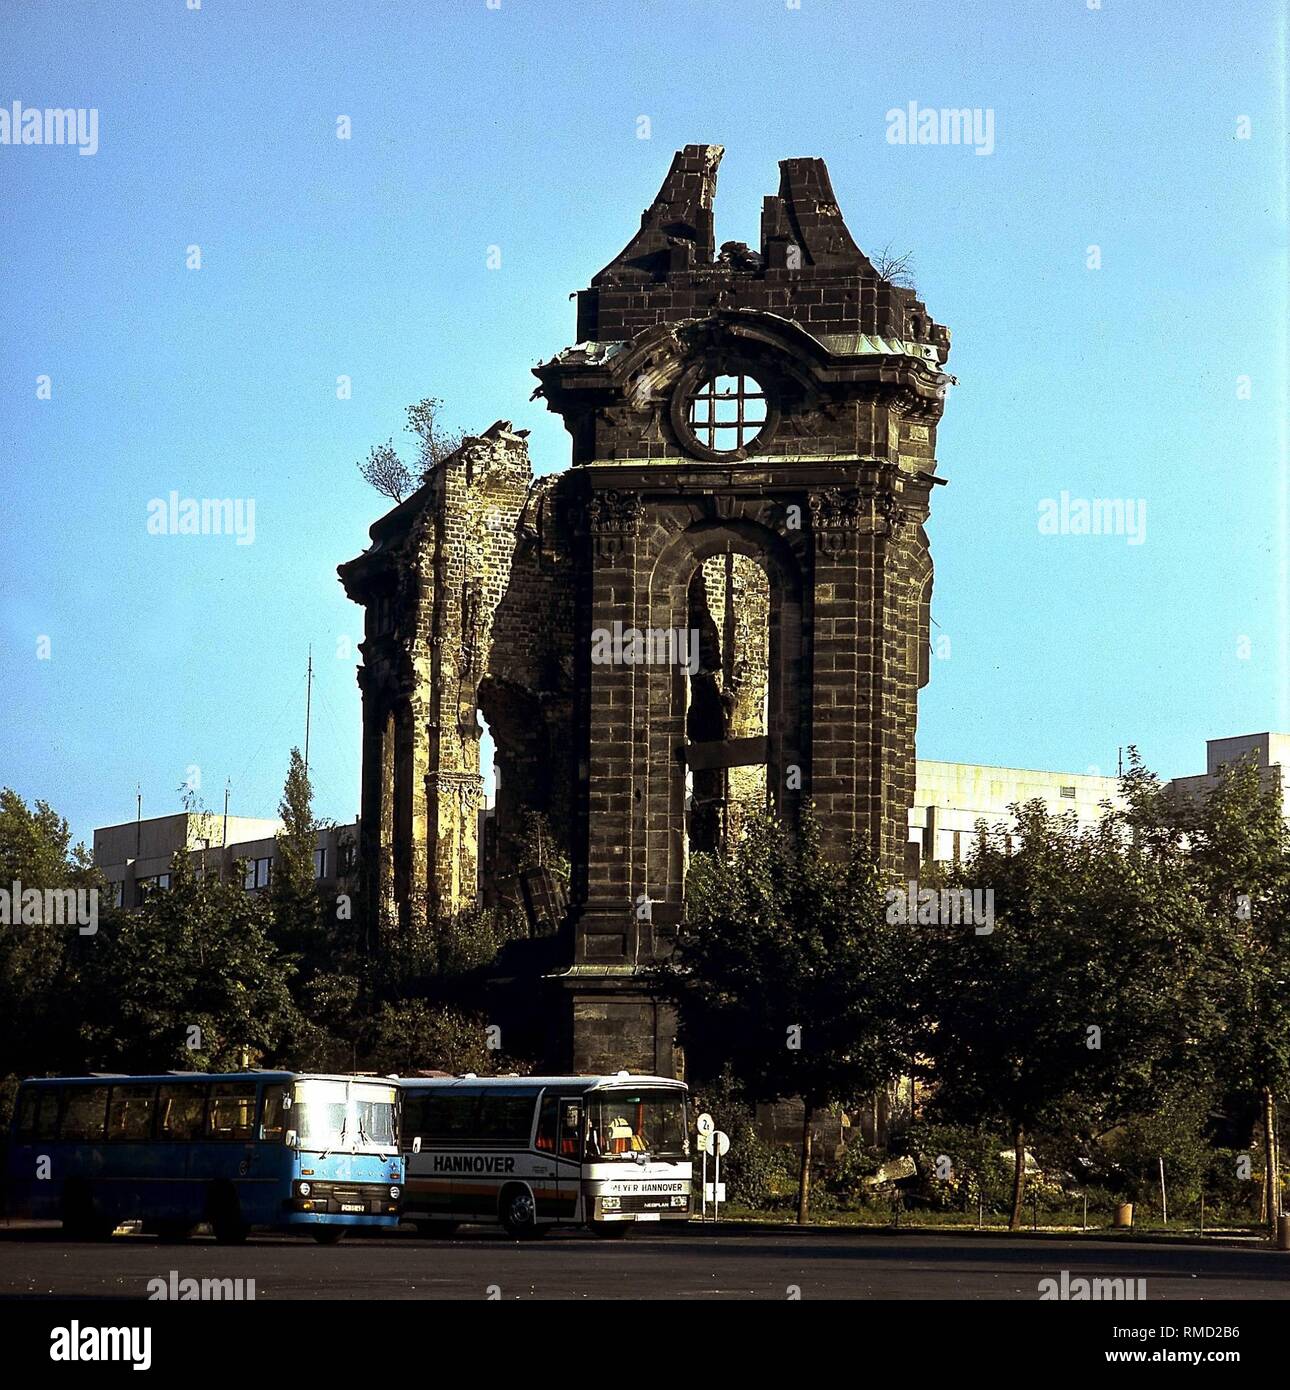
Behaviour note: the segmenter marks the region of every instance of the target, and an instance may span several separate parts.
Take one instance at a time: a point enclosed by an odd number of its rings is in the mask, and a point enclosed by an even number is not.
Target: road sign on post
[[[706,1220],[706,1211],[708,1186],[707,1181],[707,1157],[711,1149],[709,1138],[715,1129],[715,1123],[709,1113],[703,1112],[696,1118],[696,1145],[702,1157],[701,1166],[701,1220]]]
[[[714,1131],[709,1137],[714,1155],[714,1181],[713,1185],[714,1207],[714,1221],[719,1220],[719,1206],[722,1193],[722,1186],[720,1180],[720,1159],[729,1151],[730,1143],[728,1135],[720,1131]]]
[[[714,1220],[719,1219],[719,1205],[725,1194],[720,1179],[720,1159],[729,1152],[730,1145],[729,1136],[717,1129],[710,1114],[704,1113],[696,1118],[696,1147],[702,1156],[701,1173],[701,1219],[706,1221],[708,1197],[711,1192],[714,1210]],[[710,1153],[714,1159],[714,1172],[712,1185],[707,1181],[707,1160]]]

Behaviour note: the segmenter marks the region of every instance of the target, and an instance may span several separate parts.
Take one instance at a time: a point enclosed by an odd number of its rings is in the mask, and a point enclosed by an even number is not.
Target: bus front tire
[[[325,1225],[312,1228],[311,1234],[316,1243],[329,1246],[338,1244],[346,1234],[346,1227],[337,1225]]]
[[[528,1188],[516,1185],[504,1190],[500,1200],[500,1216],[502,1224],[508,1234],[517,1239],[532,1239],[546,1235],[546,1227],[537,1224],[536,1204],[532,1194]]]

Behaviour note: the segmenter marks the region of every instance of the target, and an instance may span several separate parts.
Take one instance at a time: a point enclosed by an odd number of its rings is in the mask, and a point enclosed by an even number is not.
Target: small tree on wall
[[[426,481],[435,466],[458,449],[466,437],[464,431],[446,429],[439,418],[443,400],[435,397],[426,397],[407,407],[407,428],[417,441],[417,457],[415,465],[408,465],[396,450],[392,439],[371,448],[367,459],[359,461],[357,467],[365,481],[396,504],[400,503]]]

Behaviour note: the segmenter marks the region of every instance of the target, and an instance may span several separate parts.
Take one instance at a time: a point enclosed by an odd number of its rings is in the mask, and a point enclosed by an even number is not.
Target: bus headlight
[[[298,1194],[302,1197],[307,1197],[311,1194],[312,1188],[311,1184],[307,1181],[303,1181],[298,1184],[297,1188]]]
[[[402,1189],[397,1185],[392,1185],[389,1189],[389,1196],[391,1200],[398,1200]]]
[[[611,1197],[607,1196],[601,1198],[601,1208],[605,1211],[617,1211],[621,1209],[621,1199],[617,1197]]]

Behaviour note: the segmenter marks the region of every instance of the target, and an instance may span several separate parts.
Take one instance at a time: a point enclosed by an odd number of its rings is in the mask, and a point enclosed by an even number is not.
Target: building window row
[[[244,880],[244,888],[248,890],[265,887],[269,885],[271,879],[272,857],[264,857],[246,860]]]
[[[171,885],[171,876],[169,872],[139,878],[136,882],[138,901],[142,903],[155,892],[168,890]]]

